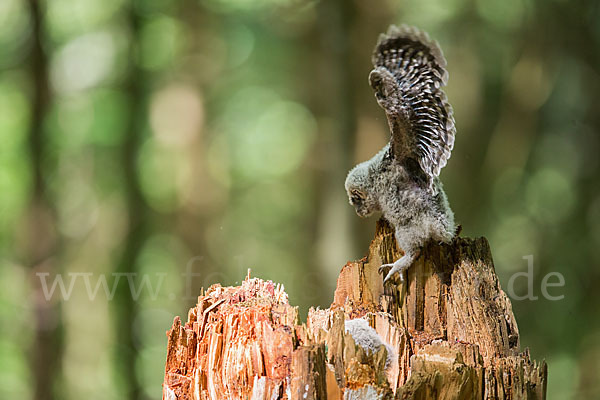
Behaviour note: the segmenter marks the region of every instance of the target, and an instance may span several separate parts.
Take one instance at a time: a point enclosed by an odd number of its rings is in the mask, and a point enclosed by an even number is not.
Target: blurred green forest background
[[[448,96],[455,110],[457,136],[454,154],[441,174],[452,206],[465,236],[485,236],[490,240],[500,281],[505,289],[512,274],[528,271],[525,256],[533,255],[532,293],[538,300],[512,300],[524,347],[530,347],[533,357],[549,362],[549,399],[600,399],[600,195],[599,176],[600,80],[600,3],[596,1],[536,0],[45,0],[1,0],[0,15],[0,399],[158,399],[161,395],[167,331],[175,315],[185,316],[203,286],[238,283],[252,267],[252,275],[282,283],[303,316],[311,305],[329,306],[338,272],[347,260],[363,257],[374,231],[375,219],[359,220],[347,200],[343,185],[346,172],[357,162],[371,157],[388,139],[387,124],[367,82],[372,47],[390,23],[409,23],[424,29],[440,42],[449,63]],[[548,272],[562,273],[565,285],[547,289],[562,300],[553,301],[542,296],[541,283]],[[529,290],[526,278],[515,279],[515,293],[522,297]]]

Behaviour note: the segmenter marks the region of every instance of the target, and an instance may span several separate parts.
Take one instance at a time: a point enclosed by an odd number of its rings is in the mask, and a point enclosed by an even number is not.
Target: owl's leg
[[[383,264],[379,269],[379,273],[385,273],[389,269],[384,279],[384,283],[388,281],[395,273],[399,272],[400,281],[405,281],[405,275],[406,271],[410,267],[419,254],[419,251],[407,251],[404,256],[400,258],[393,263],[389,264]]]
[[[384,279],[384,283],[388,281],[395,273],[399,272],[400,281],[403,282],[405,277],[405,273],[419,255],[422,246],[424,242],[423,236],[418,234],[420,233],[413,225],[396,228],[395,236],[398,246],[404,251],[404,255],[393,263],[382,265],[379,269],[379,273],[385,273],[389,269]]]

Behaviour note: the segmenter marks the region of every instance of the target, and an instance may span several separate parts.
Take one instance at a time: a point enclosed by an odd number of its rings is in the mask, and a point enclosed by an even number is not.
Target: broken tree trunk
[[[406,284],[384,284],[377,270],[380,265],[396,260],[401,254],[396,245],[392,229],[383,221],[379,221],[367,258],[344,265],[339,276],[333,302],[328,310],[310,309],[306,324],[299,323],[297,308],[290,305],[282,287],[271,282],[249,277],[238,287],[211,286],[190,311],[185,326],[177,316],[169,333],[163,393],[163,399],[441,399],[544,399],[546,394],[547,366],[531,360],[528,351],[520,352],[518,330],[509,299],[501,289],[493,265],[489,244],[484,238],[475,239],[457,238],[450,244],[429,243],[408,272]],[[370,348],[345,329],[345,321],[362,317],[390,347]]]

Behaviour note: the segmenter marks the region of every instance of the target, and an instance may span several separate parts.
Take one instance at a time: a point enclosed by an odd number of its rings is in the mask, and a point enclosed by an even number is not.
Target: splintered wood
[[[299,323],[297,308],[290,305],[282,287],[270,281],[247,277],[239,287],[211,286],[190,311],[185,326],[177,316],[168,335],[167,357],[162,399],[226,400],[240,399],[544,399],[546,395],[547,367],[530,359],[528,351],[520,352],[518,330],[509,299],[501,289],[494,269],[489,245],[484,238],[476,239],[457,238],[449,245],[428,244],[408,272],[406,284],[383,284],[377,269],[381,264],[392,262],[402,254],[396,247],[392,229],[383,221],[379,221],[367,258],[344,265],[339,276],[333,302],[328,310],[310,309],[306,324]],[[376,343],[386,342],[389,346],[369,346],[370,342],[346,329],[345,321],[362,317],[378,336]]]

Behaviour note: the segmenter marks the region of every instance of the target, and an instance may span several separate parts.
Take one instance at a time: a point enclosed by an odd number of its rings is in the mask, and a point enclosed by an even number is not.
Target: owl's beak
[[[357,206],[356,208],[355,206],[355,211],[358,216],[362,218],[368,217],[371,214],[367,208],[362,206]]]

